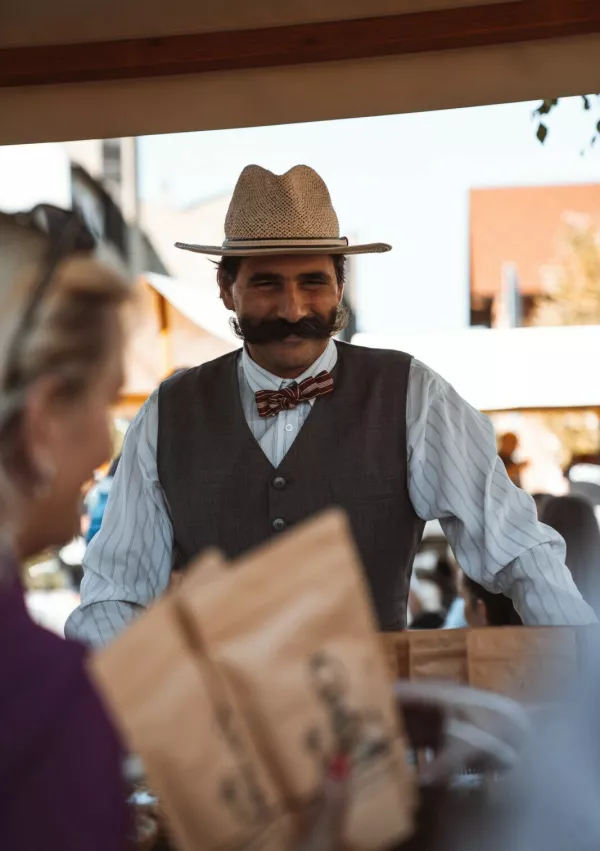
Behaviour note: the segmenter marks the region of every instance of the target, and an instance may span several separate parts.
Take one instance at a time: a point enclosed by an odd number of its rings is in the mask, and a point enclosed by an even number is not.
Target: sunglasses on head
[[[8,218],[19,226],[35,230],[48,238],[48,249],[45,257],[41,275],[32,288],[28,304],[8,352],[5,385],[8,389],[17,376],[17,358],[19,342],[31,329],[38,309],[60,263],[70,255],[81,252],[92,253],[96,246],[96,240],[86,223],[81,213],[77,210],[68,210],[49,204],[39,204],[28,212],[12,214]]]

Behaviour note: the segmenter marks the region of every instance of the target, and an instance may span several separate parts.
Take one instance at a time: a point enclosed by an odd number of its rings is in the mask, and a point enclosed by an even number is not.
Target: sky
[[[140,193],[144,199],[184,207],[231,192],[241,169],[253,162],[280,173],[300,162],[314,167],[328,184],[343,233],[352,242],[386,241],[394,246],[391,253],[355,258],[355,279],[360,331],[390,337],[411,333],[453,331],[469,324],[469,190],[473,188],[600,181],[600,145],[588,148],[593,126],[600,116],[600,98],[591,113],[583,111],[581,98],[564,99],[548,120],[549,135],[544,147],[537,141],[532,113],[536,103],[524,103],[370,118],[144,137],[138,143]],[[70,183],[65,153],[60,144],[0,147],[0,208],[24,209],[42,199],[62,205],[70,204]],[[206,241],[203,233],[184,235],[200,243]]]
[[[532,113],[536,104],[525,103],[371,118],[145,137],[140,140],[140,185],[143,198],[186,206],[231,192],[242,167],[253,162],[280,173],[300,162],[314,167],[327,181],[343,232],[353,241],[385,241],[394,245],[391,254],[357,258],[357,284],[360,330],[391,335],[404,332],[448,330],[464,327],[469,322],[468,261],[468,193],[471,188],[600,181],[600,147],[586,150],[594,126],[589,113],[583,111],[580,98],[565,99],[547,121],[550,132],[544,147],[537,141]]]
[[[56,143],[0,147],[0,209],[7,212],[12,212],[29,209],[42,200],[63,207],[69,207],[71,203],[71,195],[70,178],[64,153]]]

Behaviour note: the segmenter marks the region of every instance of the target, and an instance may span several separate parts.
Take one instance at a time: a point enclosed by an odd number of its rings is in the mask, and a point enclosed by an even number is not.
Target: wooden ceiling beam
[[[49,46],[17,47],[0,49],[0,87],[31,86],[179,75],[357,59],[455,49],[575,36],[600,32],[600,0],[513,0],[508,2],[391,16],[229,32],[221,32]]]

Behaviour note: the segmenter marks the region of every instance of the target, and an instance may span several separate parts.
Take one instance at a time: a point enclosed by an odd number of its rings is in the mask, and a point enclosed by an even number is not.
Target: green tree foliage
[[[533,116],[537,123],[536,135],[540,143],[544,144],[549,134],[549,130],[546,120],[547,116],[559,107],[561,100],[557,98],[553,99],[545,99],[540,104],[533,112]],[[581,95],[582,106],[585,111],[590,113],[591,133],[589,142],[590,146],[594,146],[600,137],[600,94],[593,95]]]

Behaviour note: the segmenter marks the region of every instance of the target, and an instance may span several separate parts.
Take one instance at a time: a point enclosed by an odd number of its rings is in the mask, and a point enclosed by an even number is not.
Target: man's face
[[[337,314],[343,291],[338,283],[332,258],[328,255],[294,256],[253,257],[243,258],[235,280],[231,286],[221,280],[221,295],[226,307],[236,313],[238,323],[253,359],[273,374],[286,378],[297,377],[313,363],[325,349],[328,341],[335,329]]]

